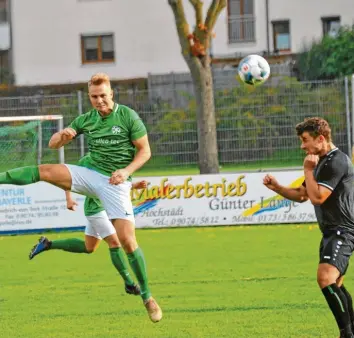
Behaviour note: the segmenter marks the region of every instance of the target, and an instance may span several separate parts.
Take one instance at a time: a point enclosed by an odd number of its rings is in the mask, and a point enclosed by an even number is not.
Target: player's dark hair
[[[327,121],[321,118],[315,117],[311,118],[307,118],[302,122],[296,125],[296,132],[298,136],[301,136],[304,132],[308,132],[313,138],[316,138],[321,135],[329,142],[333,141],[332,140],[331,133],[331,129]]]

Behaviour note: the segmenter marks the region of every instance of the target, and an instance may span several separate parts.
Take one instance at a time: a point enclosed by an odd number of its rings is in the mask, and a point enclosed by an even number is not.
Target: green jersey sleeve
[[[86,118],[85,114],[79,116],[72,121],[68,127],[74,129],[77,133],[78,135],[83,133],[83,128],[84,122]]]
[[[129,120],[130,120],[129,123],[131,127],[130,132],[131,140],[133,141],[138,139],[146,135],[147,133],[146,127],[145,126],[143,122],[139,116],[135,111],[130,109]]]

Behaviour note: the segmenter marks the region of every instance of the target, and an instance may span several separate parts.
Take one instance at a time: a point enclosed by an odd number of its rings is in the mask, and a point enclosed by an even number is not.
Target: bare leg
[[[148,282],[146,269],[146,265],[144,257],[142,250],[138,246],[136,239],[135,233],[135,229],[134,225],[131,221],[123,219],[116,219],[112,221],[112,222],[116,230],[119,240],[123,247],[128,257],[129,263],[139,283],[141,290],[141,295],[144,301],[151,297],[151,293],[148,286]]]
[[[138,246],[135,234],[135,227],[133,223],[128,220],[122,219],[116,219],[112,221],[112,222],[117,232],[120,241],[124,249],[127,254],[129,263],[139,283],[141,291],[141,296],[151,321],[156,322],[160,321],[162,317],[162,313],[161,309],[155,300],[151,295],[151,292],[148,285],[148,281],[146,267],[145,259],[142,250]]]
[[[46,164],[42,165],[39,165],[39,169],[40,181],[44,181],[46,182],[54,185],[65,190],[71,190],[72,180],[71,175],[69,170],[65,165],[61,164]]]
[[[118,238],[124,249],[127,254],[134,252],[138,247],[138,245],[135,234],[135,227],[133,223],[131,221],[123,219],[117,219],[112,221],[113,224],[117,232]]]
[[[104,238],[104,240],[107,244],[109,248],[121,248],[121,245],[118,238],[117,233],[110,235]]]
[[[91,253],[95,252],[99,245],[101,241],[101,240],[95,237],[87,235],[85,235],[85,246],[88,253]]]

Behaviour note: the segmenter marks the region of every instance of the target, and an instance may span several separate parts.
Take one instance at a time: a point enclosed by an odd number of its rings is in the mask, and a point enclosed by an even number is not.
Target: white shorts
[[[107,237],[116,233],[116,231],[113,225],[109,219],[107,213],[104,211],[103,211],[91,216],[87,216],[88,224],[85,229],[85,234],[89,236],[92,236],[98,239],[103,239]]]
[[[74,165],[70,165],[66,164],[66,165],[70,172],[72,179],[72,184],[71,191],[91,197],[98,197],[101,201],[107,213],[109,219],[125,219],[135,223],[130,193],[132,184],[127,181],[117,185],[113,185],[109,184],[109,177],[93,170],[87,168]]]

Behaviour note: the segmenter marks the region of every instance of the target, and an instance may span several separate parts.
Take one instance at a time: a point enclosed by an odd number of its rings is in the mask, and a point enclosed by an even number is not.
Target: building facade
[[[5,68],[14,75],[15,83],[19,85],[57,84],[83,82],[87,81],[91,74],[100,71],[107,72],[112,78],[121,79],[145,77],[150,73],[186,72],[188,68],[181,54],[172,11],[167,0],[41,0],[0,0],[0,64],[3,74]],[[211,52],[216,57],[233,57],[251,53],[295,53],[301,51],[304,45],[327,34],[335,35],[339,25],[352,25],[354,17],[353,0],[299,0],[295,1],[273,0],[228,0],[228,7],[221,13],[214,30],[216,36],[213,40]],[[185,13],[192,28],[195,14],[189,2],[185,1]],[[204,0],[205,13],[212,0]]]

